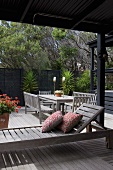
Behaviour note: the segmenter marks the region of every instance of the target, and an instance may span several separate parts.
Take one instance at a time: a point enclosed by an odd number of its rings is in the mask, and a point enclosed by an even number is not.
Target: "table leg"
[[[57,100],[56,107],[56,111],[60,110],[60,104]]]

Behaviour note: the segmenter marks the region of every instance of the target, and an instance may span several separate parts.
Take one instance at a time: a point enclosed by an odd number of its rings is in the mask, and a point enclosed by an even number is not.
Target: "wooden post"
[[[109,133],[109,137],[106,138],[106,142],[107,146],[108,149],[112,149],[113,147],[113,130],[110,130]]]
[[[94,88],[94,72],[93,74],[94,66],[94,48],[90,48],[91,52],[90,54],[91,58],[91,63],[90,76],[90,92],[93,92]]]
[[[105,85],[105,57],[104,59],[103,55],[105,52],[105,34],[101,34],[103,33],[99,34],[98,33],[97,40],[97,51],[98,55],[97,60],[97,105],[102,106],[104,106],[104,101]],[[102,114],[98,117],[98,121],[104,126],[104,113]]]

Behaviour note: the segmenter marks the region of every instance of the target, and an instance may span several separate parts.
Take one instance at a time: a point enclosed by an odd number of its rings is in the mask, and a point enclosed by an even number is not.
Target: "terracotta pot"
[[[9,113],[5,113],[1,115],[0,116],[0,129],[4,128],[8,128],[9,117]]]
[[[63,95],[60,93],[55,93],[56,98],[57,97],[61,97]]]

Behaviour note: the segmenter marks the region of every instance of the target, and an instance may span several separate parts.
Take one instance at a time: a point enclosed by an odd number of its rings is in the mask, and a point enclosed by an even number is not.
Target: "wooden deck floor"
[[[110,150],[106,149],[104,140],[90,140],[90,141],[71,143],[59,145],[50,146],[46,147],[32,148],[32,146],[30,150],[27,149],[18,151],[1,153],[0,156],[0,169],[5,170],[24,170],[22,169],[31,170],[113,170],[113,150]]]
[[[97,139],[95,140],[83,141],[71,143],[56,145],[52,146],[40,147],[34,148],[28,149],[17,151],[16,150],[12,152],[6,152],[0,153],[0,169],[3,170],[113,170],[113,150],[109,149],[106,149],[105,140],[103,139]],[[10,116],[9,127],[21,127],[28,126],[37,125],[39,124],[39,120],[34,115],[30,114],[25,115],[22,110],[21,112],[12,114]],[[108,120],[107,118],[106,123],[108,123],[109,118]]]

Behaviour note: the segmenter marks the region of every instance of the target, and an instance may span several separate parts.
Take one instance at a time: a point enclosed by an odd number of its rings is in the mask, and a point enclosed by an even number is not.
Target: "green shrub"
[[[27,92],[32,93],[36,92],[38,89],[37,77],[36,76],[33,72],[34,71],[30,71],[26,72],[26,73],[24,77],[23,87],[23,91]]]
[[[75,86],[75,82],[73,73],[69,72],[71,71],[65,70],[64,70],[62,74],[62,77],[65,77],[65,81],[63,82],[61,86],[64,93],[65,94],[70,95],[68,94],[72,91],[74,91]]]
[[[84,71],[82,75],[80,76],[82,77],[77,77],[76,82],[76,91],[85,92],[89,92],[90,90],[90,72],[91,71],[87,70],[85,71]]]

